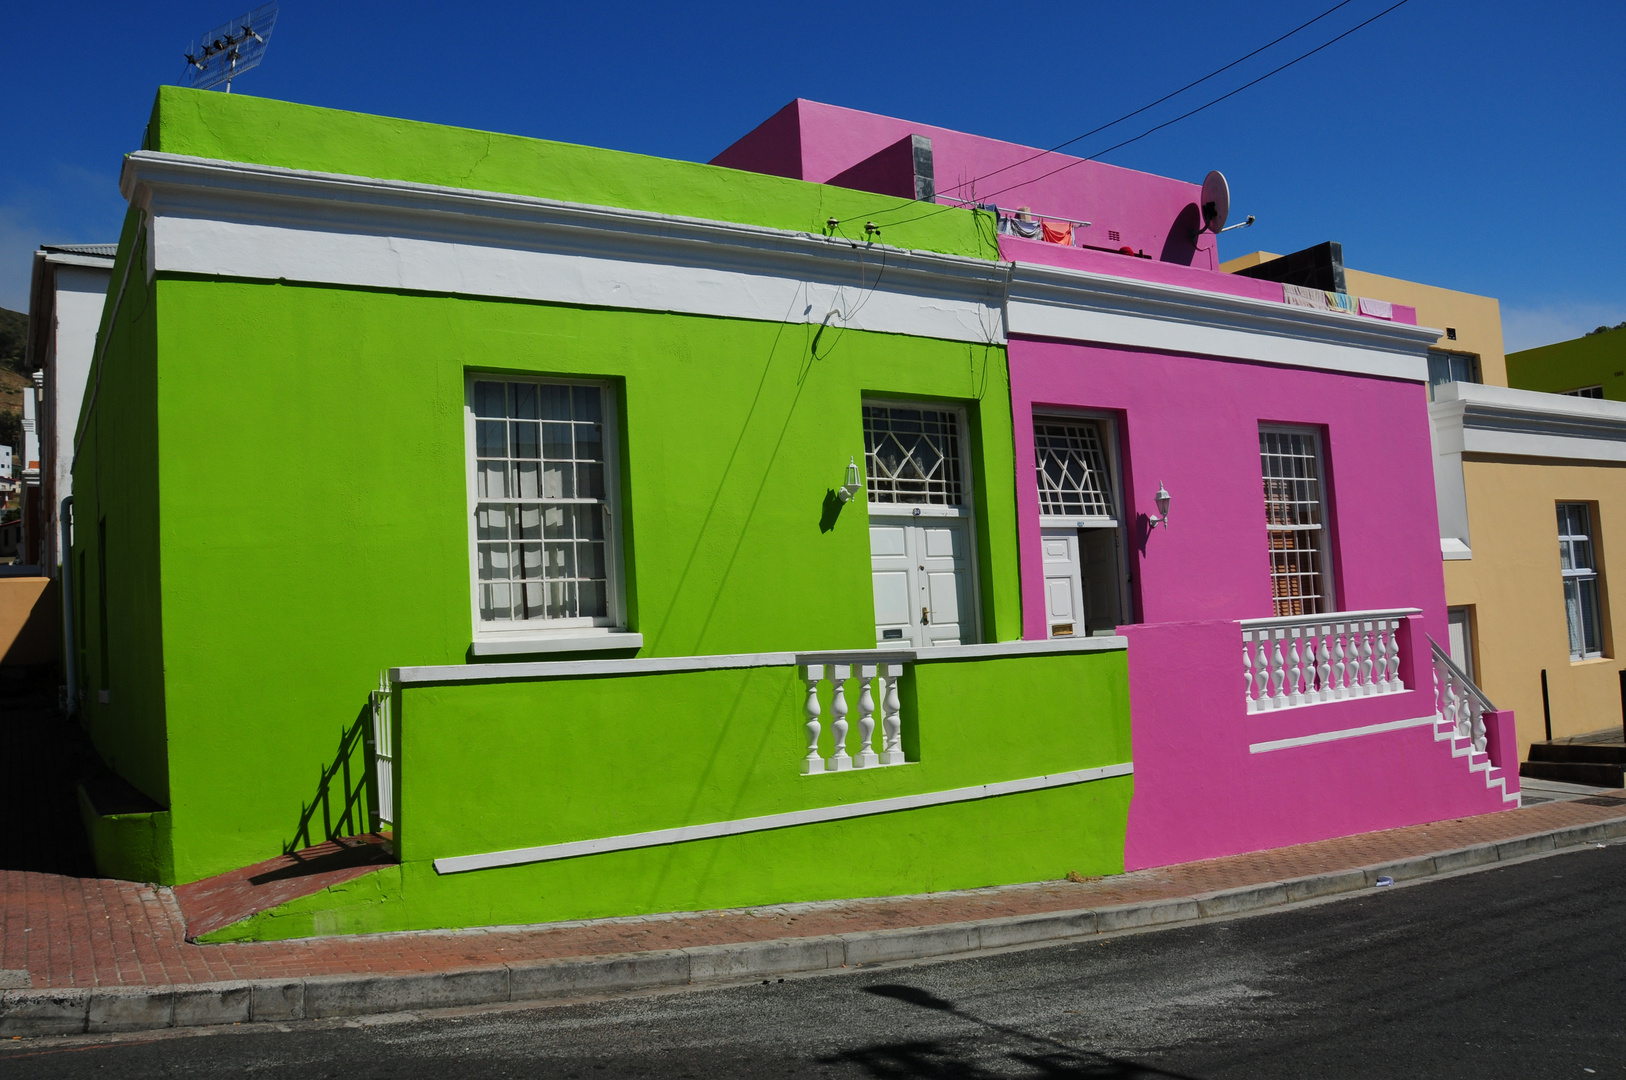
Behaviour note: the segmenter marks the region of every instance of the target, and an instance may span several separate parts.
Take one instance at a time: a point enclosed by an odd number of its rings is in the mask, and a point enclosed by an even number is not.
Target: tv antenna
[[[1190,232],[1193,241],[1205,231],[1217,235],[1223,232],[1250,226],[1257,220],[1250,214],[1243,223],[1226,226],[1230,210],[1230,194],[1228,182],[1221,172],[1213,170],[1206,177],[1202,186],[1199,207],[1203,223],[1201,227]]]
[[[214,29],[204,36],[201,45],[195,44],[185,53],[187,85],[197,89],[209,89],[224,83],[226,93],[230,93],[232,80],[239,74],[260,64],[277,17],[278,5],[273,2],[263,5]]]

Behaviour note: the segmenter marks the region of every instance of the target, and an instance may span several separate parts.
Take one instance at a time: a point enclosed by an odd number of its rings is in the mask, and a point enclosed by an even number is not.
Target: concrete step
[[[1598,764],[1626,765],[1626,744],[1609,744],[1570,742],[1554,742],[1550,743],[1532,743],[1528,757],[1529,761]]]
[[[1626,788],[1626,765],[1591,762],[1528,760],[1520,765],[1520,776],[1597,787]]]

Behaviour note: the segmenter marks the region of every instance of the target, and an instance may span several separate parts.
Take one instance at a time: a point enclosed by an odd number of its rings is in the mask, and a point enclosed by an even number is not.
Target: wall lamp
[[[846,482],[837,492],[837,498],[839,502],[844,504],[864,489],[855,458],[851,458],[847,471]]]
[[[1171,501],[1171,495],[1161,483],[1155,497],[1158,513],[1150,516],[1149,521],[1150,528],[1155,528],[1159,526],[1167,527],[1169,509]]]

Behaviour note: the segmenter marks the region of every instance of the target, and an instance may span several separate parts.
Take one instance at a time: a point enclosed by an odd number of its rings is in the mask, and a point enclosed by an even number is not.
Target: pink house
[[[1427,349],[1439,332],[1417,326],[1412,308],[1220,273],[1215,233],[1200,231],[1200,185],[798,99],[719,155],[713,163],[872,191],[899,201],[879,204],[877,222],[930,201],[980,206],[999,222],[999,256],[1010,264],[1004,323],[1015,437],[1024,638],[1123,634],[1128,640],[1135,782],[1126,849],[1127,868],[1160,865],[1514,807],[1520,802],[1511,712],[1497,712],[1445,656],[1446,616],[1425,389]]]

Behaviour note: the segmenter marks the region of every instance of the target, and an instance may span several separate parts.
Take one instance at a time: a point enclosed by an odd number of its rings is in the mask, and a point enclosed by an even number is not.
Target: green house
[[[1508,385],[1514,388],[1626,402],[1626,322],[1612,328],[1602,327],[1579,338],[1507,354]]]
[[[1124,638],[1021,642],[1012,421],[996,239],[971,210],[948,209],[870,236],[861,226],[877,195],[729,169],[254,99],[164,88],[120,182],[130,203],[75,446],[70,565],[74,700],[107,766],[151,803],[147,813],[116,813],[86,797],[86,815],[104,873],[190,883],[345,834],[384,832],[397,861],[373,874],[221,931],[224,938],[528,922],[988,885],[1120,870],[1132,780]]]

